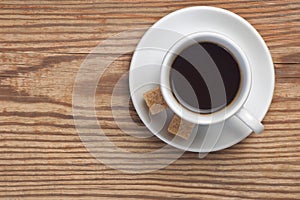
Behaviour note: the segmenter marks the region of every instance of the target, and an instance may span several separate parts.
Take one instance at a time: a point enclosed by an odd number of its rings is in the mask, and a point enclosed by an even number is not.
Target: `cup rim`
[[[192,33],[183,37],[176,42],[166,52],[163,59],[162,64],[160,78],[160,85],[161,91],[165,101],[171,109],[179,116],[183,119],[193,123],[198,124],[206,125],[220,122],[225,120],[231,117],[242,108],[248,97],[252,83],[251,75],[251,69],[248,60],[246,56],[240,47],[232,41],[229,37],[222,34],[210,31],[210,32],[204,31],[206,32],[198,32]],[[177,55],[184,49],[192,44],[187,41],[191,41],[192,43],[199,42],[203,41],[216,43],[221,45],[230,51],[237,61],[239,65],[240,69],[241,77],[241,85],[239,91],[236,96],[234,100],[227,106],[218,111],[208,114],[204,114],[189,110],[185,106],[181,105],[173,94],[171,90],[170,81],[170,69],[173,62]]]

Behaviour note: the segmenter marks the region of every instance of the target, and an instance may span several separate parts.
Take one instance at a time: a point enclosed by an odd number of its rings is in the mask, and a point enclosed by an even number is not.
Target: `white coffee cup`
[[[226,36],[219,33],[211,32],[197,32],[184,37],[178,41],[167,51],[162,63],[160,82],[162,94],[167,104],[177,115],[186,120],[196,124],[205,125],[213,124],[221,122],[233,116],[238,118],[256,133],[260,133],[265,129],[261,122],[252,115],[244,106],[250,92],[252,81],[252,76],[251,67],[246,57],[241,48]],[[240,88],[234,99],[230,104],[218,111],[206,114],[189,109],[181,104],[179,102],[173,94],[170,82],[170,78],[171,66],[175,59],[183,50],[192,45],[201,42],[211,42],[224,47],[234,56],[239,65],[241,75]]]

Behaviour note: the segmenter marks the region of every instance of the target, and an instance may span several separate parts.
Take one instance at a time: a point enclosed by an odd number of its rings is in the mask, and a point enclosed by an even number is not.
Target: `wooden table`
[[[99,198],[110,199],[114,198],[159,199],[222,199],[235,198],[260,199],[264,198],[275,199],[300,199],[300,36],[300,0],[280,0],[260,1],[256,0],[202,1],[162,1],[150,0],[142,1],[126,0],[122,1],[94,0],[61,0],[35,1],[1,0],[0,5],[0,171],[0,197],[4,199],[48,199]],[[167,14],[181,8],[200,5],[216,6],[230,10],[245,18],[260,32],[270,49],[275,64],[276,82],[274,98],[270,109],[263,122],[266,129],[262,135],[253,134],[242,142],[228,149],[210,154],[202,160],[194,153],[187,153],[170,165],[162,169],[148,173],[133,174],[115,170],[101,163],[90,154],[81,141],[75,129],[72,108],[72,96],[74,80],[81,64],[89,52],[102,41],[119,32],[137,28],[148,28],[156,21]],[[122,132],[113,120],[110,104],[110,97],[114,84],[128,70],[132,54],[128,53],[122,56],[109,66],[99,83],[97,94],[98,119],[108,137],[120,147],[135,152],[148,152],[161,147],[165,144],[155,137],[144,139],[132,137]],[[130,113],[136,124],[142,126],[134,109],[130,103]]]

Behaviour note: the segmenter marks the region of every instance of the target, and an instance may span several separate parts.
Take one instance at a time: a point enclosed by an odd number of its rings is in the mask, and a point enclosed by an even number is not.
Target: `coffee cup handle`
[[[264,129],[264,127],[262,123],[251,114],[249,112],[246,108],[242,108],[234,115],[238,118],[243,122],[251,129],[256,133],[261,133]]]

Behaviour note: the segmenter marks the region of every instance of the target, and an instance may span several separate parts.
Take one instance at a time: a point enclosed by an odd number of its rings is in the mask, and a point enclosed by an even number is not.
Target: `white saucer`
[[[247,126],[242,123],[236,123],[240,120],[235,117],[225,121],[222,133],[212,132],[206,135],[207,126],[198,126],[198,130],[195,128],[193,134],[195,137],[193,141],[186,141],[178,139],[174,140],[172,136],[166,130],[172,114],[170,109],[166,112],[161,113],[155,116],[150,116],[143,98],[143,93],[159,84],[161,63],[165,54],[165,49],[169,49],[176,41],[185,35],[201,31],[210,31],[222,33],[231,39],[242,48],[247,57],[252,68],[252,87],[248,98],[245,104],[245,108],[251,112],[257,119],[262,120],[266,114],[272,100],[274,88],[274,69],[272,59],[269,51],[264,41],[257,31],[245,20],[239,16],[231,12],[219,8],[209,7],[191,7],[176,11],[164,17],[154,24],[145,34],[138,45],[134,53],[131,63],[129,75],[129,83],[132,100],[136,110],[140,118],[150,131],[163,141],[177,148],[189,151],[198,152],[208,152],[220,150],[231,146],[241,141],[245,138],[252,132]]]

